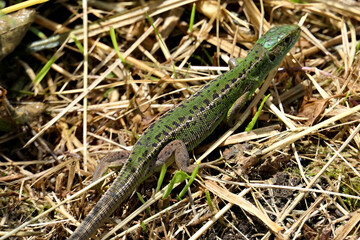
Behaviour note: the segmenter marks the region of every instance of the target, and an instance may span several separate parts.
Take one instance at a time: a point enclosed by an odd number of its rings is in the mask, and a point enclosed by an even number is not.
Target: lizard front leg
[[[232,127],[235,125],[236,121],[240,114],[240,112],[243,108],[245,104],[245,103],[249,97],[249,91],[247,91],[241,96],[236,101],[229,110],[227,115],[226,118],[226,122],[228,126]]]

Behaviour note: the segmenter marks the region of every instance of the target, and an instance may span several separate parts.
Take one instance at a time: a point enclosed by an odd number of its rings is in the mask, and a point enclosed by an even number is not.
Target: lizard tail
[[[142,174],[134,174],[125,167],[124,166],[121,172],[112,185],[90,212],[85,218],[81,224],[70,237],[69,240],[86,240],[90,238],[103,223],[106,218],[117,209],[122,202],[132,193],[141,182],[141,178]]]

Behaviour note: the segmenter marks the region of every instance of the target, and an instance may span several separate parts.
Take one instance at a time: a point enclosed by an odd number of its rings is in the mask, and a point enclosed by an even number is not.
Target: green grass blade
[[[153,28],[156,35],[161,42],[161,45],[162,43],[165,47],[165,43],[164,43],[162,38],[157,29],[153,23],[153,22],[147,12],[145,13],[149,22]]]
[[[159,192],[160,189],[164,179],[166,172],[167,169],[166,164],[163,164],[160,174],[156,190],[156,192]]]
[[[206,196],[207,202],[211,211],[214,212],[214,207],[211,200],[210,194],[208,190],[205,190],[205,194]]]
[[[110,35],[114,49],[115,49],[118,56],[122,61],[125,65],[126,62],[122,55],[121,55],[118,45],[116,38],[115,31],[113,28],[110,28]]]
[[[37,75],[34,81],[34,82],[36,85],[39,84],[49,71],[51,67],[52,64],[55,63],[55,62],[58,58],[57,54],[56,54],[49,59],[49,60],[40,71]]]
[[[147,229],[145,224],[143,220],[141,223],[141,227],[144,233],[145,232],[146,232]]]
[[[192,173],[188,182],[184,187],[178,196],[178,199],[181,200],[181,198],[185,195],[187,190],[190,186],[194,180],[197,174],[199,169],[199,165],[198,164]]]
[[[188,174],[180,170],[176,172],[174,176],[170,182],[168,187],[165,192],[163,198],[167,198],[170,194],[173,188],[174,184],[179,183],[190,177]]]
[[[260,105],[254,117],[253,117],[251,121],[248,125],[245,130],[245,132],[251,131],[253,128],[260,114],[264,104],[267,99],[270,95],[269,93],[263,100]]]
[[[193,32],[193,28],[195,16],[196,8],[196,4],[194,3],[192,7],[192,9],[190,19],[189,28],[189,32],[191,33]]]
[[[145,204],[145,201],[139,192],[136,192],[137,195],[139,199],[142,203],[143,204]],[[150,216],[150,209],[148,208],[147,207],[146,211]]]
[[[31,32],[39,38],[44,40],[45,39],[48,37],[41,31],[39,29],[32,26],[30,26],[29,29],[30,33]]]
[[[82,54],[84,54],[84,50],[83,46],[79,40],[73,35],[72,34],[72,39],[73,39],[76,46]]]

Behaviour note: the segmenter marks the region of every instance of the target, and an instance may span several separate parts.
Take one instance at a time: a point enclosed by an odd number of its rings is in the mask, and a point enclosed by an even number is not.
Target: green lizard
[[[268,73],[279,64],[298,39],[300,34],[300,29],[295,24],[272,28],[262,37],[256,43],[245,59],[241,60],[234,68],[205,85],[198,91],[162,116],[146,130],[136,143],[126,162],[115,181],[87,216],[83,222],[69,238],[75,240],[90,238],[109,215],[147,178],[155,172],[160,170],[163,164],[171,164],[174,160],[181,170],[191,172],[193,167],[189,165],[189,157],[188,152],[199,144],[214,131],[217,125],[226,118],[231,126],[235,114],[261,84]],[[95,172],[97,178],[103,171],[101,166],[111,158],[102,161],[100,165]],[[126,155],[118,154],[119,162]]]

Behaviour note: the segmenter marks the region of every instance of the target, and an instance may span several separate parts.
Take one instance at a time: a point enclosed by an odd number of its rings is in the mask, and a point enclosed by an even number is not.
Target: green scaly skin
[[[250,97],[262,83],[267,74],[278,65],[297,40],[300,34],[299,26],[288,25],[270,29],[265,35],[258,40],[245,59],[236,67],[205,85],[198,91],[161,117],[145,131],[135,145],[119,175],[112,185],[87,216],[69,239],[84,240],[90,238],[102,224],[107,217],[149,176],[159,169],[155,162],[160,151],[175,139],[184,142],[188,151],[192,150],[214,131],[218,124],[225,118],[237,99],[245,94]]]

